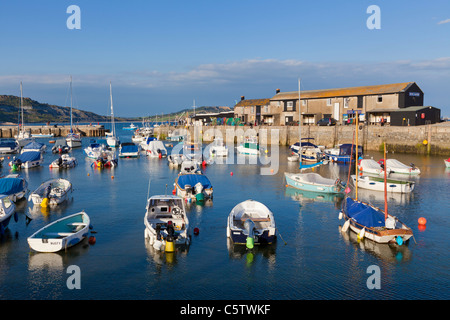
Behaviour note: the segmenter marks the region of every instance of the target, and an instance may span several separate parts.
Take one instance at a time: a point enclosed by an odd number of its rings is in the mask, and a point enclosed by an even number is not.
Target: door
[[[340,105],[339,103],[335,103],[334,105],[334,109],[333,118],[337,120],[338,121],[341,119],[339,118],[340,112]]]

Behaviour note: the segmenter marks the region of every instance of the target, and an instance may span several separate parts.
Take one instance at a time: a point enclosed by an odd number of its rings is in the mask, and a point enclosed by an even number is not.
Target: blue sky
[[[231,106],[243,95],[247,98],[271,98],[278,87],[283,91],[296,90],[298,77],[302,79],[302,90],[416,81],[425,93],[425,104],[441,108],[443,116],[450,116],[450,103],[446,93],[450,88],[450,0],[418,1],[343,0],[339,1],[266,1],[262,0],[220,1],[87,1],[81,0],[61,1],[40,0],[36,1],[0,1],[0,94],[20,94],[18,82],[23,81],[24,95],[39,101],[66,106],[69,75],[73,76],[76,105],[81,109],[106,115],[109,111],[109,81],[113,84],[114,110],[117,116],[146,116],[176,111],[192,106],[195,98],[196,105]],[[66,27],[67,7],[73,4],[81,8],[81,30],[70,30]],[[370,15],[366,11],[370,5],[379,5],[381,12],[381,30],[369,30],[365,24]]]

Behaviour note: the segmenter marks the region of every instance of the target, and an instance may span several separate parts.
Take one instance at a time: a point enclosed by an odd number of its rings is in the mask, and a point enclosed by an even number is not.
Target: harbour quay
[[[390,152],[443,155],[447,156],[450,152],[450,122],[443,122],[434,124],[418,126],[385,126],[361,124],[359,128],[359,144],[363,146],[365,150],[379,151],[385,141]],[[260,144],[265,145],[277,144],[287,146],[299,141],[299,126],[221,126],[192,126],[174,127],[162,126],[154,129],[155,136],[168,136],[175,130],[185,130],[191,140],[195,139],[207,143],[212,142],[216,136],[222,137],[225,143],[239,143],[249,136],[258,136]],[[319,126],[301,126],[301,136],[320,146],[331,147],[341,144],[354,142],[355,125]]]
[[[31,132],[31,134],[39,135],[40,134],[45,135],[49,135],[53,134],[54,137],[65,137],[70,131],[70,124],[66,125],[25,125],[25,131]],[[84,125],[77,125],[74,127],[74,131],[82,136],[91,137],[103,137],[109,130],[104,128],[103,124],[97,124],[93,125],[88,124]],[[0,126],[0,138],[13,138],[18,132],[18,128],[17,124],[15,125],[4,125]]]

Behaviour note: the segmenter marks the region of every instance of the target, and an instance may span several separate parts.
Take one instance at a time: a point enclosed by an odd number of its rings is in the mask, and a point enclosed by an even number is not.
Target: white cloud
[[[450,23],[450,19],[446,19],[446,20],[439,21],[437,24],[439,25],[442,24]]]

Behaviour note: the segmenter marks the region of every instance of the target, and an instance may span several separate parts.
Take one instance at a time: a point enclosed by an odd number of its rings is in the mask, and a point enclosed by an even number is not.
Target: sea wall
[[[70,126],[59,125],[55,127],[56,126],[30,126],[24,126],[25,131],[29,131],[33,134],[52,134],[56,137],[63,137],[67,135],[70,131]],[[82,136],[93,137],[98,137],[105,136],[105,132],[110,131],[105,129],[103,125],[84,125],[80,126],[75,126],[74,131],[81,134]],[[17,135],[18,129],[17,125],[15,126],[0,126],[0,138],[12,138]]]
[[[445,123],[431,125],[402,127],[393,126],[359,125],[358,138],[359,144],[364,146],[365,150],[372,150],[381,151],[385,141],[390,151],[406,153],[431,154],[450,156],[450,124]],[[213,141],[215,136],[221,136],[225,142],[233,143],[239,143],[247,136],[258,134],[261,144],[266,145],[274,144],[289,145],[298,141],[299,135],[299,126],[263,126],[259,127],[239,126],[200,126],[187,128],[192,138],[196,130],[196,136],[200,137],[205,143]],[[322,145],[326,147],[332,147],[339,144],[350,143],[355,140],[355,126],[302,126],[301,138],[313,138],[312,142],[317,145]],[[176,128],[172,127],[160,127],[155,129],[155,133],[166,137]]]

